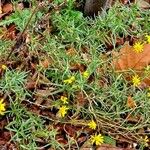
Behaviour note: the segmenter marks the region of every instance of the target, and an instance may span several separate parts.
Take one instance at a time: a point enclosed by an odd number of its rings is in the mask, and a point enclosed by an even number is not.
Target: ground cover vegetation
[[[1,1],[0,16],[1,21],[0,24],[0,149],[11,150],[72,150],[80,149],[85,150],[95,149],[100,150],[131,150],[135,149],[144,150],[149,149],[150,145],[150,79],[150,12],[149,1],[139,2],[116,1],[111,8],[105,11],[100,15],[93,18],[85,17],[80,8],[82,1],[78,2],[73,0],[52,0],[39,1],[33,0],[16,1]]]

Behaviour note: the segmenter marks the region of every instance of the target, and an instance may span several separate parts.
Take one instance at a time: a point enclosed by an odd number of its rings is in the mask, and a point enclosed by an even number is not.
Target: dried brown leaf
[[[13,11],[13,5],[10,3],[6,3],[8,4],[3,5],[2,10],[3,13],[8,13]]]
[[[136,103],[132,97],[130,96],[128,96],[127,103],[127,107],[133,109],[136,107]]]
[[[115,147],[111,145],[105,144],[103,144],[96,149],[97,150],[132,150],[134,149],[125,148],[121,148]]]
[[[150,7],[150,5],[148,1],[144,0],[137,0],[137,5],[141,8],[145,9],[149,9]]]
[[[114,59],[115,69],[118,70],[122,70],[120,71],[131,69],[137,70],[141,70],[149,64],[150,64],[150,52],[149,54],[150,48],[150,44],[146,44],[145,43],[143,52],[139,53],[136,53],[133,49],[133,47],[127,44],[125,44],[125,46],[121,49],[119,53],[114,53]]]
[[[143,77],[144,71],[146,67],[150,64],[150,44],[144,44],[143,52],[139,53],[136,53],[133,48],[133,47],[127,44],[125,44],[123,48],[119,51],[121,52],[114,52],[113,55],[113,63],[115,67],[115,70],[118,71],[124,72],[131,69],[135,71],[139,71],[137,73],[138,75]],[[142,85],[145,86],[146,86],[150,85],[150,77],[147,77],[142,81]],[[130,79],[129,75],[127,78]]]
[[[76,93],[76,98],[77,106],[82,107],[86,104],[87,104],[88,101],[85,95],[82,91]]]
[[[103,144],[99,146],[95,149],[98,150],[133,150],[135,149],[125,148],[121,148],[115,147],[111,145],[107,144]],[[91,150],[93,148],[81,148],[81,150]]]

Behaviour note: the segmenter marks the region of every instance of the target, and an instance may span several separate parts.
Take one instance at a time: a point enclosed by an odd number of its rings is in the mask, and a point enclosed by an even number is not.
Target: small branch
[[[11,49],[11,50],[6,59],[6,61],[8,61],[13,52],[17,49],[19,49],[22,44],[24,40],[23,41],[23,36],[29,25],[34,15],[41,6],[43,6],[43,3],[39,3],[37,7],[35,7],[26,25],[25,26],[25,27],[18,37],[17,39],[16,37],[16,41],[14,45]]]

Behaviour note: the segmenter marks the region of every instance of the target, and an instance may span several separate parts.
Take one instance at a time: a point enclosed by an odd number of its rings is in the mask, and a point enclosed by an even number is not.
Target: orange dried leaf
[[[130,95],[127,100],[127,107],[133,109],[136,107],[136,103],[132,97]]]
[[[52,59],[48,58],[46,58],[46,59],[40,62],[42,67],[46,69],[50,66],[49,65],[53,64],[52,63]]]
[[[125,44],[125,45],[118,53],[116,52],[113,53],[113,63],[115,67],[116,72],[117,71],[121,71],[121,72],[132,69],[132,70],[137,71],[138,71],[138,75],[142,77],[142,76],[144,73],[144,71],[143,71],[150,63],[150,44],[144,44],[143,47],[143,51],[140,53],[136,53],[133,48],[133,47],[127,44]],[[150,78],[148,77],[145,79],[144,79],[143,83],[147,85],[150,85]]]
[[[13,5],[10,3],[5,4],[2,8],[2,12],[4,13],[8,13],[13,11]]]
[[[128,45],[127,43],[120,51],[119,53],[114,53],[114,61],[115,69],[118,70],[122,70],[120,71],[131,69],[137,70],[141,70],[149,64],[150,64],[150,52],[149,54],[150,48],[150,44],[146,44],[145,43],[143,52],[139,53],[136,53],[133,49],[133,47]]]
[[[46,69],[47,67],[48,69],[49,63],[49,62],[46,58],[45,60],[41,62],[42,67]]]

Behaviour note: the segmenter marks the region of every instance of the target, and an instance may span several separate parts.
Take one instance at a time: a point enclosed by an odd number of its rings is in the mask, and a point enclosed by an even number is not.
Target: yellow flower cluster
[[[84,73],[82,74],[85,79],[87,79],[89,76],[89,72],[88,71],[84,71],[86,72],[82,72]]]
[[[68,98],[65,96],[61,96],[60,98],[60,102],[61,100],[64,105],[60,107],[59,106],[58,116],[60,117],[64,117],[66,115],[69,108],[70,107],[68,107],[64,104],[68,104]]]
[[[62,106],[59,108],[58,115],[60,117],[64,117],[66,115],[69,108],[66,106]]]
[[[73,83],[75,80],[75,76],[71,76],[71,77],[63,81],[64,83],[69,84]]]
[[[97,135],[97,134],[93,135],[92,134],[90,141],[91,139],[91,143],[96,145],[100,145],[104,143],[104,137],[100,134]]]
[[[132,80],[133,86],[139,86],[141,84],[141,80],[139,76],[138,75],[134,75],[133,77],[132,75]]]
[[[0,115],[4,115],[4,112],[7,110],[5,108],[6,104],[5,104],[3,99],[1,99],[0,102]]]
[[[94,120],[91,120],[88,124],[89,128],[93,129],[94,130],[95,130],[97,126]]]

